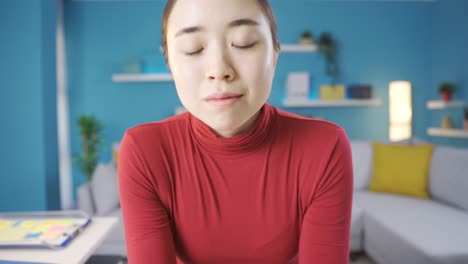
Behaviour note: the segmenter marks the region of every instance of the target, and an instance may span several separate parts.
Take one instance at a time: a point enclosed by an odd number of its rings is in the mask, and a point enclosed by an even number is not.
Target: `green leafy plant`
[[[335,84],[338,80],[340,76],[340,71],[337,58],[338,54],[338,46],[336,41],[333,37],[330,32],[323,32],[319,38],[318,45],[319,51],[324,55],[326,64],[325,72],[327,76],[329,76],[332,80],[332,84]]]
[[[92,115],[83,115],[78,117],[77,121],[80,131],[82,152],[82,156],[75,154],[74,158],[81,171],[84,173],[88,182],[92,180],[93,173],[97,165],[98,159],[98,154],[99,146],[104,142],[101,135],[102,127],[101,122]]]
[[[305,30],[301,35],[302,38],[312,38],[313,36],[312,32],[308,30]]]
[[[441,84],[440,82],[438,89],[440,94],[446,92],[452,94],[454,91],[455,93],[456,88],[455,84],[454,84],[450,82],[442,82]]]

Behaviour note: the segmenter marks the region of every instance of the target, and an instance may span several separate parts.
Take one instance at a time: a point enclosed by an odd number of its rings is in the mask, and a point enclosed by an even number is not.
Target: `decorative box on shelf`
[[[309,77],[309,73],[305,72],[292,72],[288,74],[286,86],[286,93],[288,98],[299,99],[306,99],[309,95],[309,84],[310,86]]]
[[[354,84],[356,85],[351,85],[347,88],[347,92],[348,98],[353,99],[368,99],[372,98],[372,87],[371,85],[359,84]]]
[[[321,85],[320,88],[319,92],[319,96],[320,100],[344,100],[345,98],[345,89],[344,85]]]

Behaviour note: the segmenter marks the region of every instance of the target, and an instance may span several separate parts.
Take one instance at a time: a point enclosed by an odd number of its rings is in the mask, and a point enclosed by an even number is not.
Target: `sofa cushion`
[[[455,148],[451,147],[437,146],[434,151],[431,164],[429,180],[429,190],[434,199],[438,200],[463,209],[468,210],[468,149]]]
[[[433,148],[433,144],[414,145],[410,146],[406,145],[384,144],[377,142],[373,142],[373,173],[369,190],[377,192],[385,192],[418,197],[425,199],[429,198],[428,189],[428,179],[430,164]]]
[[[351,141],[352,161],[353,165],[354,185],[355,190],[365,190],[369,187],[370,181],[372,174],[372,166],[373,156],[372,141],[360,140]],[[397,141],[379,141],[382,143],[391,144],[410,145],[414,145],[427,144],[428,142],[416,137],[411,138]]]
[[[372,170],[372,147],[370,141],[352,141],[351,144],[352,160],[353,166],[354,184],[354,188],[358,190],[363,190],[368,188],[371,176]]]
[[[122,217],[121,208],[118,208],[109,214],[108,216],[118,217],[118,222],[114,229],[113,230],[107,237],[105,241],[108,242],[112,241],[113,242],[120,242],[125,243],[125,238],[123,222]]]
[[[114,210],[119,207],[119,202],[118,181],[116,169],[112,163],[106,164],[99,163],[96,168],[94,172],[92,182],[91,181],[93,194],[95,200],[96,212],[97,215],[106,215]]]
[[[354,192],[354,202],[364,210],[364,236],[365,250],[377,259],[386,260],[381,263],[444,263],[448,264],[463,263],[468,263],[468,213],[432,200],[424,200],[389,194],[365,192]]]
[[[362,245],[363,223],[363,210],[355,203],[353,203],[352,210],[351,222],[350,243],[350,251],[354,252],[363,250],[362,249]]]

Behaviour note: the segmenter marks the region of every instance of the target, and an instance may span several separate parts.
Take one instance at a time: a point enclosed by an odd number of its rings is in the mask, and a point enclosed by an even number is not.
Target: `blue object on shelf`
[[[350,85],[347,89],[347,98],[352,99],[371,99],[372,97],[372,87],[371,85],[367,85],[360,84],[356,85]]]

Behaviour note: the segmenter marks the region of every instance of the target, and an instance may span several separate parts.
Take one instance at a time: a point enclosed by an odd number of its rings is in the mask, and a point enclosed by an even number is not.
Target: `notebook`
[[[84,211],[75,210],[69,211],[58,211],[30,212],[0,213],[0,248],[42,248],[59,249],[65,247],[87,227],[91,223],[91,219]]]

